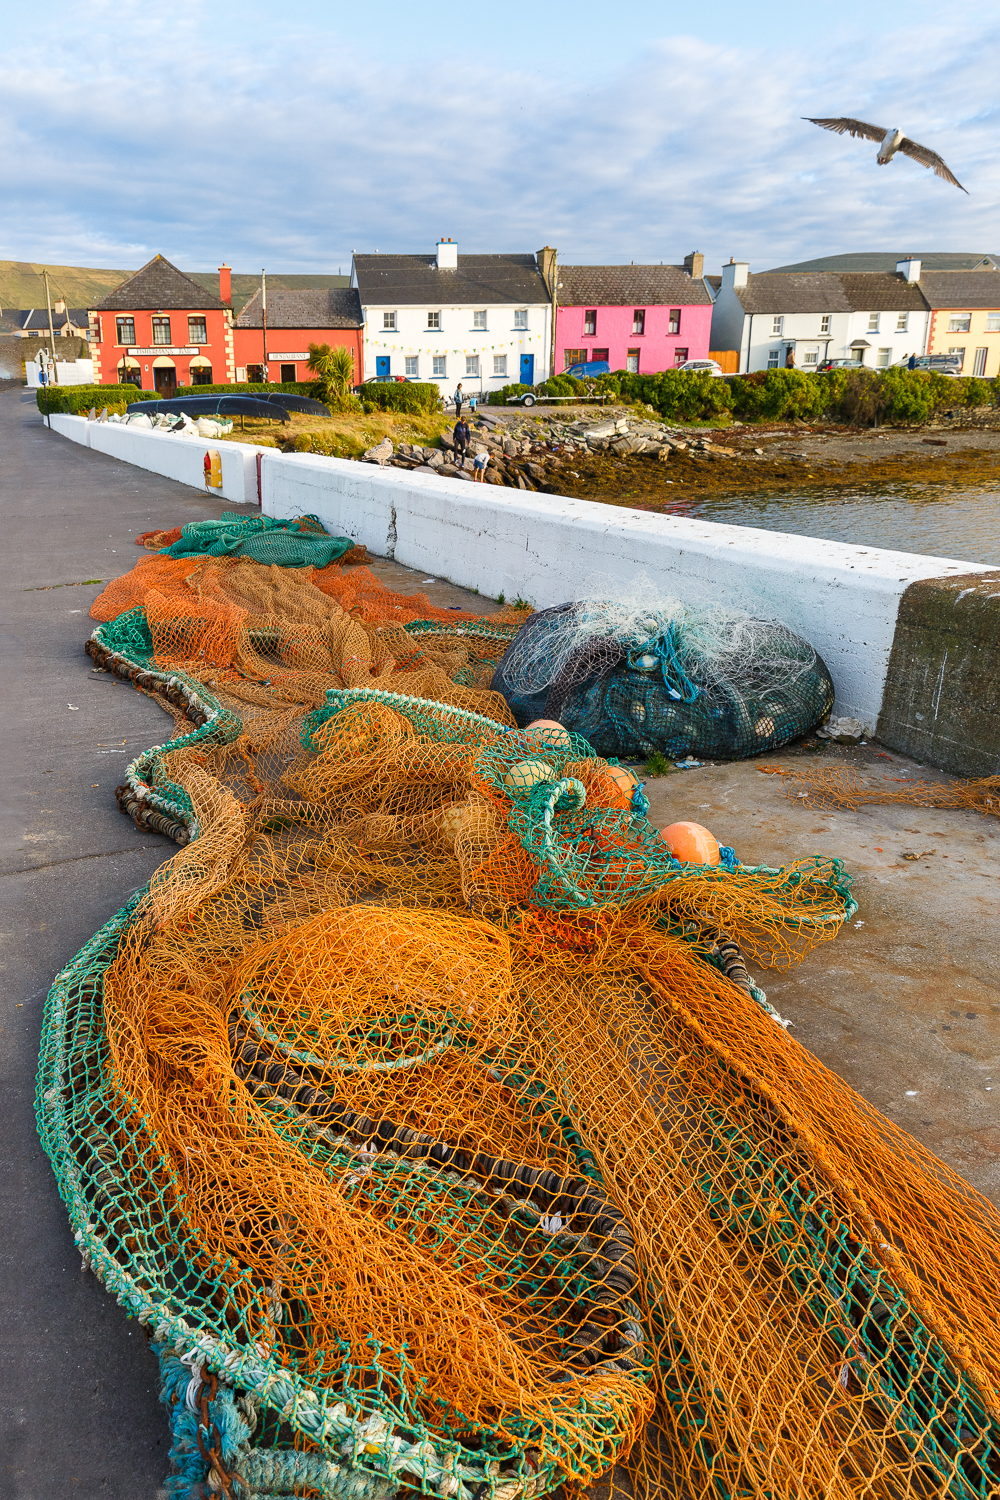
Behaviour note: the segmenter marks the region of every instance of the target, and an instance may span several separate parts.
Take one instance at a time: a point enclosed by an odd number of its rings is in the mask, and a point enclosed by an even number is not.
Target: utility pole
[[[55,370],[56,354],[54,342],[54,333],[51,304],[47,271],[43,270],[43,275],[46,297],[50,338],[51,352],[53,364],[53,375],[55,375]]]
[[[553,248],[551,268],[551,343],[550,366],[550,378],[554,378],[557,372],[556,361],[557,334],[556,330],[557,308],[558,301],[557,294],[557,250]]]
[[[266,290],[266,275],[262,267],[262,326],[263,348],[263,376],[264,384],[268,385],[267,338]]]

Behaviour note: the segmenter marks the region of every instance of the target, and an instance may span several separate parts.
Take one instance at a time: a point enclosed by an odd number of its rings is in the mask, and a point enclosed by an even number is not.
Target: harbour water
[[[780,493],[695,496],[664,508],[664,512],[719,522],[973,562],[1000,564],[1000,488],[943,490],[940,485],[901,485],[846,491],[818,486]]]

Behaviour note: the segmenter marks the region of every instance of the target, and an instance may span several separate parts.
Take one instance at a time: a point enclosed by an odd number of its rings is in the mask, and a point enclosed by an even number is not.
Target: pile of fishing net
[[[456,616],[384,589],[367,569],[285,570],[244,561],[154,557],[103,593],[89,650],[95,661],[134,680],[175,714],[176,736],[134,763],[122,799],[142,817],[170,804],[184,846],[59,975],[47,1005],[38,1088],[39,1125],[84,1259],[149,1333],[171,1423],[171,1497],[386,1496],[407,1490],[464,1500],[513,1500],[610,1476],[614,1492],[690,1500],[995,1495],[1000,1481],[1000,1232],[993,1208],[790,1039],[748,977],[742,957],[782,967],[831,937],[855,907],[839,862],[813,858],[776,869],[678,864],[644,814],[645,800],[578,734],[519,727],[488,683],[518,618]]]
[[[829,714],[835,695],[829,672],[810,644],[782,623],[719,607],[694,607],[660,595],[647,580],[641,580],[630,598],[568,603],[533,613],[500,663],[492,687],[504,696],[521,726],[541,717],[555,719],[582,735],[603,755],[637,759],[657,752],[672,759],[692,755],[723,759],[743,758],[780,747],[810,731]]]

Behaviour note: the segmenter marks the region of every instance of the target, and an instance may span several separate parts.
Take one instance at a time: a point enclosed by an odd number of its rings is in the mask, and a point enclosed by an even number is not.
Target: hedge
[[[489,393],[487,404],[492,405],[504,405],[510,400],[520,396],[534,387],[518,383],[513,383],[504,386],[499,390]],[[542,387],[536,388],[541,391]]]
[[[437,409],[441,394],[437,384],[412,382],[378,381],[368,383],[358,388],[357,393],[366,412],[379,410],[415,414],[429,414]]]
[[[140,389],[132,385],[91,385],[63,386],[53,385],[46,388],[39,387],[36,400],[39,410],[45,412],[45,389],[48,389],[48,411],[75,414],[95,407],[98,412],[106,405],[110,411],[124,410],[127,405],[137,401],[151,401],[161,399],[160,392]],[[310,396],[314,390],[314,382],[294,382],[290,383],[265,385],[261,383],[219,384],[178,388],[178,395],[246,394],[261,391],[277,392],[281,391]]]

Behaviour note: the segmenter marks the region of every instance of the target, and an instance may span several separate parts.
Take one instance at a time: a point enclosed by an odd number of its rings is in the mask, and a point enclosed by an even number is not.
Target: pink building
[[[607,361],[612,369],[650,374],[677,367],[689,359],[703,359],[708,356],[713,304],[702,275],[703,255],[692,252],[681,265],[561,266],[558,272],[558,302],[556,332],[556,371],[584,361]]]

